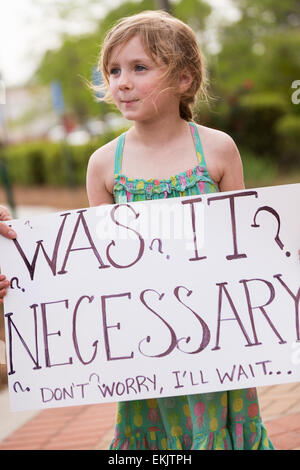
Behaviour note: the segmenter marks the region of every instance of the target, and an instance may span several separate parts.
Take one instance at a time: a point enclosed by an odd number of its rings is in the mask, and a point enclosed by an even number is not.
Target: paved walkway
[[[116,404],[109,404],[78,406],[43,410],[36,413],[0,441],[0,450],[104,450],[108,448],[113,435]],[[277,450],[300,450],[300,383],[293,383],[260,388],[258,390],[261,412],[270,437]],[[16,420],[18,413],[7,413],[6,419]],[[2,395],[8,393],[2,391]]]

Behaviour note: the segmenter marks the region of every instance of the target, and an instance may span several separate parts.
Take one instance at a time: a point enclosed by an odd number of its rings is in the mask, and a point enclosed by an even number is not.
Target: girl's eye
[[[136,67],[135,67],[137,71],[142,71],[146,70],[146,67],[142,65],[136,65]]]
[[[110,74],[113,75],[117,75],[119,73],[119,69],[117,68],[113,68],[110,70]]]

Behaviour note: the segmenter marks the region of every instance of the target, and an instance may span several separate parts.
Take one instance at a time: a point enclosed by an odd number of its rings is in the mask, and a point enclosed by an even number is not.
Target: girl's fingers
[[[5,237],[10,239],[14,239],[17,237],[16,232],[7,225],[1,222],[0,223],[0,235],[4,236]]]
[[[3,299],[6,295],[7,294],[7,290],[6,289],[10,286],[10,282],[7,280],[5,275],[3,274],[1,274],[0,277],[0,303],[3,304]]]
[[[10,286],[10,282],[7,280],[6,279],[5,275],[1,275],[0,277],[0,299],[4,299],[2,298],[5,297],[7,293],[7,291],[6,289]],[[5,278],[3,279],[5,280],[1,280],[1,279]]]
[[[3,290],[0,290],[0,300],[4,299],[2,298],[6,296],[7,292],[4,288]]]
[[[11,216],[10,212],[8,208],[4,206],[0,206],[0,220],[11,220]]]
[[[10,286],[10,282],[7,280],[5,275],[3,274],[1,274],[0,277],[0,303],[3,304],[3,299],[6,295],[7,294],[7,290],[6,289]]]
[[[0,281],[0,290],[4,288],[8,288],[10,286],[10,282],[6,280],[4,281]]]

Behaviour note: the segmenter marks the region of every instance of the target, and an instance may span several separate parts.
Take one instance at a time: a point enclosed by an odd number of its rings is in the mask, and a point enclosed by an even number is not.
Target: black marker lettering
[[[63,365],[72,364],[73,362],[72,358],[70,357],[68,362],[59,363],[53,364],[51,363],[50,356],[48,338],[50,336],[56,335],[61,336],[61,332],[59,331],[52,333],[48,333],[47,314],[47,306],[50,305],[62,303],[65,303],[66,308],[68,309],[68,300],[60,300],[62,301],[57,301],[45,303],[41,303],[42,320],[43,324],[44,347],[45,349],[45,359],[46,367],[50,367]]]
[[[258,196],[258,193],[255,191],[245,191],[243,192],[226,195],[210,197],[207,201],[209,206],[211,201],[221,200],[225,199],[229,199],[230,207],[231,222],[233,242],[234,254],[226,256],[226,259],[231,260],[235,259],[244,258],[248,256],[245,254],[238,253],[237,240],[237,232],[236,223],[235,206],[234,201],[236,197],[252,196],[253,195]]]
[[[218,313],[218,319],[216,339],[216,346],[211,350],[216,350],[220,349],[219,343],[220,335],[220,326],[222,321],[232,320],[237,321],[240,328],[243,334],[247,341],[247,344],[244,346],[252,346],[260,343],[252,344],[250,339],[245,329],[238,313],[228,291],[226,287],[227,281],[222,283],[216,284],[219,288],[219,292]],[[221,318],[223,298],[223,291],[224,291],[235,317],[236,318],[227,318],[223,319]]]
[[[73,341],[75,349],[77,356],[82,363],[86,365],[86,364],[90,364],[95,359],[97,352],[97,348],[98,340],[94,341],[95,342],[91,345],[94,347],[94,353],[90,360],[88,361],[84,361],[80,352],[78,344],[77,330],[76,326],[77,314],[79,307],[83,299],[88,299],[89,303],[93,302],[94,298],[94,296],[88,297],[90,296],[83,295],[85,296],[80,297],[75,307],[73,317]],[[85,308],[84,313],[86,313],[86,309]]]
[[[193,258],[189,258],[189,261],[196,261],[208,258],[205,256],[199,257],[197,245],[197,236],[195,218],[196,220],[195,213],[194,204],[203,201],[201,197],[197,198],[194,198],[189,200],[185,200],[181,201],[181,204],[185,205],[186,204],[190,204],[191,212],[190,211],[191,217],[192,226],[193,234],[194,247],[195,253],[195,257]]]
[[[110,344],[108,334],[108,329],[111,328],[116,328],[120,331],[120,325],[119,321],[116,325],[107,325],[107,320],[106,303],[107,299],[123,297],[125,296],[131,299],[131,294],[132,293],[128,292],[127,293],[108,295],[101,296],[102,313],[103,325],[105,345],[107,360],[109,361],[113,360],[126,359],[130,359],[134,357],[134,353],[132,351],[129,356],[113,357],[111,355]]]
[[[110,262],[110,264],[116,268],[127,268],[132,266],[138,262],[141,258],[144,252],[145,243],[142,237],[138,232],[131,228],[122,224],[117,220],[115,218],[115,213],[119,207],[125,206],[129,208],[134,214],[136,219],[138,218],[140,214],[135,212],[133,208],[128,204],[117,204],[119,205],[115,205],[111,211],[111,217],[114,223],[119,226],[123,227],[131,231],[137,235],[139,242],[139,251],[137,256],[135,260],[131,263],[127,265],[120,265],[118,264],[111,258],[110,253],[111,247],[116,245],[115,241],[113,239],[111,242],[107,247],[106,253],[108,261]]]
[[[79,216],[78,216],[66,253],[62,267],[58,274],[64,274],[68,272],[65,269],[70,253],[74,251],[92,250],[96,258],[100,265],[99,269],[105,268],[109,268],[109,265],[105,265],[100,256],[97,250],[90,233],[83,213],[87,210],[86,209],[78,211]],[[80,223],[81,223],[90,245],[86,247],[78,248],[72,248]]]
[[[141,344],[145,341],[150,344],[151,338],[152,337],[148,336],[139,342],[139,351],[140,351],[142,355],[149,357],[162,357],[166,356],[171,353],[176,346],[177,344],[177,340],[176,335],[174,331],[170,325],[156,312],[146,303],[145,298],[145,294],[151,292],[155,292],[158,296],[161,301],[164,296],[164,294],[160,294],[156,291],[152,289],[148,289],[141,292],[140,297],[141,302],[145,305],[147,309],[151,311],[155,316],[159,318],[168,329],[171,335],[171,339],[169,347],[163,352],[159,354],[155,355],[148,355],[141,351]]]
[[[67,217],[71,213],[66,213],[61,215],[63,219],[57,235],[51,259],[48,255],[43,245],[43,240],[36,241],[37,245],[31,264],[28,260],[22,248],[17,239],[12,240],[20,254],[28,270],[30,275],[30,279],[33,280],[35,271],[36,263],[40,249],[41,249],[50,268],[54,276],[56,275],[56,270],[58,251],[65,224]]]
[[[186,351],[182,351],[183,350],[179,348],[178,343],[180,340],[177,341],[177,347],[180,351],[184,352],[188,354],[196,354],[204,350],[209,343],[210,339],[210,331],[207,324],[206,323],[200,316],[184,303],[183,303],[179,297],[179,289],[181,288],[186,290],[187,292],[187,296],[190,296],[193,292],[189,290],[183,286],[179,286],[174,289],[174,292],[175,296],[180,303],[190,310],[197,319],[201,325],[202,331],[202,339],[200,344],[198,348],[194,351],[190,352]],[[186,338],[181,338],[186,340],[186,344],[190,341],[190,337]]]
[[[41,366],[39,364],[38,350],[37,331],[37,320],[36,309],[35,309],[37,305],[32,305],[34,318],[34,327],[35,349],[35,357],[29,348],[21,334],[12,319],[13,313],[4,314],[7,319],[8,342],[9,354],[9,364],[8,375],[11,375],[15,373],[13,361],[13,344],[12,325],[21,342],[30,358],[34,364],[33,370],[41,369]]]
[[[257,334],[256,335],[255,325],[253,317],[253,309],[259,309],[262,313],[273,331],[279,339],[279,344],[285,344],[286,342],[282,338],[272,322],[269,317],[264,308],[268,305],[274,300],[275,296],[275,290],[272,284],[268,281],[261,279],[251,279],[245,280],[238,281],[243,284],[245,291],[247,302],[250,319],[256,344],[262,344],[258,343]],[[252,282],[254,281],[261,282],[267,285],[269,289],[270,294],[270,298],[265,304],[258,306],[252,306],[248,287],[248,283]]]
[[[295,306],[295,316],[296,336],[296,341],[300,341],[299,321],[299,311],[300,291],[300,287],[298,290],[297,294],[294,294],[284,281],[281,279],[282,275],[283,274],[278,274],[273,276],[273,277],[277,279],[280,283],[286,290],[292,298],[294,300]]]

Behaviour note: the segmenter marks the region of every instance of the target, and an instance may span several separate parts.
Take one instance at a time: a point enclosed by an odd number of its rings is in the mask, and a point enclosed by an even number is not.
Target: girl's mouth
[[[132,104],[138,101],[138,99],[133,99],[131,100],[121,100],[122,103],[128,105]]]

